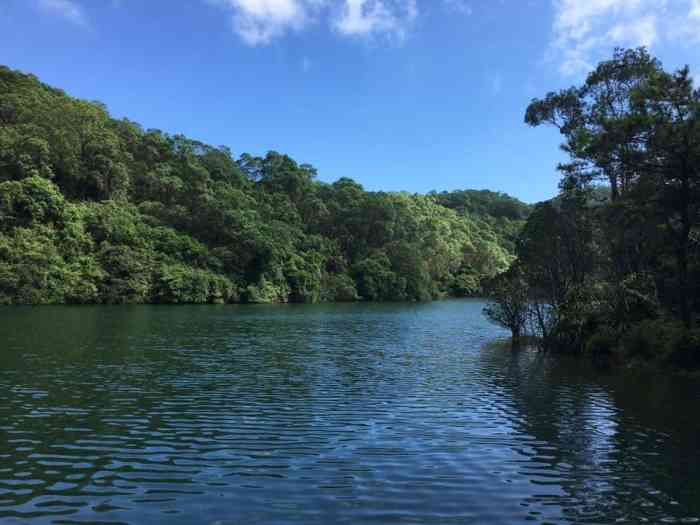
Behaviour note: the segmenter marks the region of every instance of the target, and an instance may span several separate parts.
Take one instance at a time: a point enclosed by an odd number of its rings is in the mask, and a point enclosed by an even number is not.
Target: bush
[[[112,304],[121,304],[150,302],[150,293],[152,289],[153,254],[145,250],[137,249],[123,245],[117,245],[113,246],[108,243],[104,243],[97,255],[100,264],[107,274],[99,286],[99,293],[101,302]]]
[[[284,271],[290,291],[288,301],[296,303],[314,303],[318,302],[321,292],[321,280],[323,257],[317,252],[310,252],[301,256],[293,253],[285,262]]]
[[[476,273],[468,273],[467,271],[463,271],[456,276],[452,284],[452,293],[457,297],[472,297],[481,295],[483,291],[481,284],[481,276]]]
[[[486,283],[489,299],[489,303],[484,307],[483,312],[487,319],[496,324],[511,330],[513,347],[517,347],[520,343],[520,339],[525,330],[528,316],[528,287],[518,266],[513,266],[510,270],[497,276]]]
[[[653,359],[663,357],[668,351],[669,345],[678,338],[684,329],[678,322],[660,319],[658,320],[646,320],[632,326],[622,337],[621,344],[624,355],[629,358],[634,358]]]
[[[21,181],[11,181],[0,183],[0,226],[2,230],[9,230],[16,227],[29,227],[40,224],[47,225],[61,222],[65,206],[65,200],[58,187],[48,180],[36,176],[26,178]]]
[[[675,332],[674,337],[667,342],[665,360],[672,365],[688,369],[696,369],[700,368],[700,329],[689,330],[683,329]]]
[[[357,283],[357,288],[360,295],[363,299],[372,301],[379,300],[400,300],[405,298],[406,284],[406,280],[398,276],[392,269],[390,260],[386,254],[378,253],[374,253],[369,257],[354,265],[352,273]]]
[[[245,302],[249,303],[258,304],[283,303],[288,301],[288,297],[290,291],[287,283],[276,283],[262,276],[258,284],[252,284],[248,286],[245,291]]]
[[[592,357],[596,358],[609,357],[616,351],[619,345],[619,334],[614,328],[607,326],[603,326],[588,339],[585,346],[585,352]]]
[[[237,298],[235,286],[226,278],[205,270],[195,269],[179,264],[161,267],[156,273],[154,299],[159,302],[168,303],[202,304],[209,303],[225,303]]]
[[[352,278],[345,274],[326,274],[322,285],[323,292],[321,300],[331,302],[350,302],[357,301],[359,298],[355,283]]]
[[[0,304],[47,304],[65,301],[67,267],[57,248],[52,230],[44,226],[37,226],[33,228],[16,228],[10,237],[0,234]]]

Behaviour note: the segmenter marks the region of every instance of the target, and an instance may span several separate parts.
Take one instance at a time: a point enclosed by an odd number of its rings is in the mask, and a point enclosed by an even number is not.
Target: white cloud
[[[357,36],[382,34],[400,39],[404,37],[418,14],[417,0],[205,0],[210,3],[226,8],[232,13],[234,30],[244,42],[250,45],[263,45],[292,31],[300,30],[323,15],[325,19],[339,34]]]
[[[567,75],[578,74],[590,69],[602,47],[607,49],[612,41],[618,45],[641,45],[651,39],[649,35],[644,35],[643,31],[651,26],[655,34],[655,12],[646,12],[647,4],[656,4],[657,0],[554,0],[555,11],[553,53],[560,61],[560,71]],[[646,18],[647,26],[638,27],[640,18]]]
[[[345,35],[360,35],[383,34],[403,39],[408,29],[417,16],[418,12],[416,0],[344,0],[340,16],[336,18],[334,25],[338,32]]]
[[[313,10],[321,4],[318,0],[218,0],[214,2],[225,6],[233,12],[233,26],[234,30],[244,42],[252,46],[266,44],[292,30],[298,30],[304,27],[312,17]]]
[[[641,18],[627,22],[622,22],[611,28],[607,35],[609,39],[615,42],[626,43],[633,42],[650,48],[658,40],[657,23],[657,17],[652,15],[648,15]]]
[[[38,0],[37,3],[38,8],[45,13],[58,16],[77,25],[84,26],[88,25],[87,19],[82,9],[78,4],[71,0]]]
[[[578,75],[592,69],[594,63],[608,55],[614,46],[632,47],[641,46],[652,47],[664,41],[686,42],[693,39],[700,41],[700,0],[553,0],[555,14],[549,57],[558,62],[560,72],[565,75]]]
[[[691,5],[685,25],[684,32],[687,37],[694,41],[700,41],[700,0],[691,0]]]

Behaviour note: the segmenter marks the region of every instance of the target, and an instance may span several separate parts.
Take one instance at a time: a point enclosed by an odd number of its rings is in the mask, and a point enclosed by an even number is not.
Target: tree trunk
[[[521,331],[520,327],[516,327],[518,328],[512,328],[512,333],[511,346],[513,350],[517,350],[520,349],[521,345]]]
[[[690,189],[688,169],[686,164],[684,162],[682,176],[681,207],[681,234],[679,242],[678,257],[678,279],[681,316],[684,326],[689,329],[691,326],[691,320],[687,288],[688,286],[688,247],[691,227],[689,209],[689,197]]]
[[[687,262],[687,238],[681,240],[681,245],[679,249],[678,260],[678,276],[679,294],[681,318],[685,327],[689,329],[691,326],[691,320],[687,290],[688,282],[687,273],[688,275]]]

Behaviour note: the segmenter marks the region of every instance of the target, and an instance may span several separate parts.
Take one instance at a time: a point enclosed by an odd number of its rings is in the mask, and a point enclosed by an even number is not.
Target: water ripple
[[[689,417],[700,397],[697,383],[655,378],[650,392],[649,378],[600,373],[579,363],[548,359],[535,352],[514,353],[487,343],[505,334],[482,320],[479,301],[449,301],[427,305],[353,305],[288,307],[78,308],[2,309],[0,332],[10,350],[0,353],[0,523],[257,523],[285,524],[368,523],[693,523],[700,514],[700,422]]]

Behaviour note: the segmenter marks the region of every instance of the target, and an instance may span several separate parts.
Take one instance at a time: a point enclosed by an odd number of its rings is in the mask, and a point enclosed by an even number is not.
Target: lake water
[[[223,306],[201,307],[53,307],[0,309],[0,523],[291,524],[642,523],[694,523],[700,518],[700,384],[658,374],[599,372],[580,361],[546,358],[535,352],[513,353],[489,342],[506,334],[482,319],[480,301],[447,301],[421,305]]]

